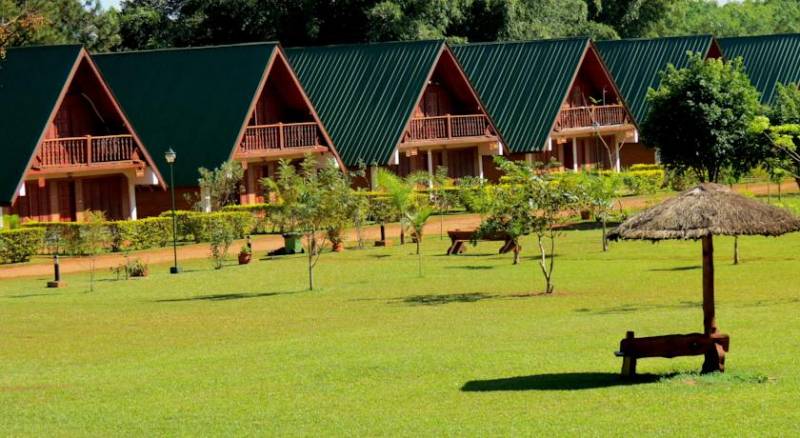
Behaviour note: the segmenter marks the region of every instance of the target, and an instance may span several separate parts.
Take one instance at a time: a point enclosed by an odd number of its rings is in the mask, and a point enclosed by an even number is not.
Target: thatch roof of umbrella
[[[788,211],[767,204],[738,194],[726,186],[709,183],[705,183],[682,193],[627,220],[609,233],[609,239],[640,239],[645,240],[690,239],[694,240],[713,235],[753,235],[776,236],[800,230],[800,220]]]
[[[638,239],[655,241],[669,239],[702,239],[704,335],[715,336],[718,330],[715,317],[713,239],[713,235],[754,235],[775,236],[800,230],[800,220],[789,212],[737,194],[727,187],[715,184],[706,183],[698,186],[647,210],[625,221],[608,235],[612,239]],[[716,353],[712,351],[707,354],[702,371],[723,371],[719,348]]]

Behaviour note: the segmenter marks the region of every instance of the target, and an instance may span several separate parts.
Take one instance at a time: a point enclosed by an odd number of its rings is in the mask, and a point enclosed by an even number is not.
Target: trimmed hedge
[[[139,250],[160,247],[165,247],[171,241],[172,229],[172,218],[152,217],[133,221],[117,221],[109,223],[109,229],[112,235],[111,248],[112,251],[130,250]]]
[[[37,228],[21,228],[7,231],[0,231],[0,263],[16,263],[29,261],[32,256],[38,253],[42,245],[45,233],[43,229]]]

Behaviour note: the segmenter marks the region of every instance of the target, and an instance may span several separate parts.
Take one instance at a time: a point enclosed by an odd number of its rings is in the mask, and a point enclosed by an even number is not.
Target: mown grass
[[[497,256],[498,243],[482,243],[460,256],[443,256],[447,243],[432,235],[425,241],[425,278],[418,278],[412,245],[323,255],[318,268],[319,291],[305,291],[305,260],[302,256],[260,261],[215,272],[207,259],[186,263],[182,274],[170,277],[165,266],[153,266],[148,280],[117,281],[105,270],[94,292],[88,294],[88,275],[68,276],[69,288],[46,291],[43,278],[0,281],[0,435],[51,435],[423,435],[794,435],[800,432],[797,396],[800,386],[800,319],[799,236],[740,239],[742,265],[731,266],[732,239],[717,239],[718,321],[732,339],[725,376],[697,376],[702,357],[641,360],[641,378],[630,383],[617,378],[621,361],[612,354],[627,329],[644,336],[702,330],[699,242],[614,243],[609,253],[601,253],[598,230],[568,231],[558,245],[555,296],[529,296],[542,288],[531,240],[524,241],[524,263],[512,267],[510,256]]]

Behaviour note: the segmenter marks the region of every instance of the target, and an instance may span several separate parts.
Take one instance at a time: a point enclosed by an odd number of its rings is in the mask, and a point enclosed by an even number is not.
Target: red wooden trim
[[[269,57],[267,65],[262,74],[255,92],[241,126],[240,130],[230,151],[228,160],[235,160],[235,155],[244,136],[250,118],[253,113],[265,87],[267,79],[276,58],[276,52],[273,47],[273,50]]]
[[[619,102],[622,102],[629,119],[639,131],[638,123],[633,117],[627,102],[618,87],[614,78],[599,51],[593,41],[590,40],[589,48],[599,61],[602,70],[609,83],[611,84]],[[572,83],[569,88],[572,89]]]
[[[447,54],[457,67],[457,71],[464,82],[468,84],[468,88],[474,99],[478,102],[480,110],[486,117],[490,126],[501,143],[506,147],[506,144],[501,134],[495,125],[491,117],[486,110],[485,106],[479,95],[475,90],[472,84],[463,69],[457,58],[447,44],[445,42],[445,53]]]
[[[165,181],[153,159],[136,131],[108,85],[93,60],[84,49],[81,50],[82,58],[86,60],[90,68],[99,82],[103,91],[109,98],[114,108],[122,118],[125,125],[142,152],[146,161],[156,175],[162,189],[166,190],[167,186]]]
[[[577,65],[571,77],[569,84],[566,88],[564,95],[560,103],[552,124],[548,132],[548,136],[552,137],[554,131],[562,108],[569,97],[570,92],[585,61],[587,53],[592,45],[591,40],[587,38],[586,41],[586,45]],[[540,152],[545,149],[544,145],[540,145],[543,149],[534,152]]]
[[[70,84],[71,84],[85,53],[83,48],[74,62],[66,79],[63,84],[55,103],[37,141],[36,146],[28,160],[11,200],[9,206],[14,204],[18,196],[20,190],[25,181],[25,177],[31,167],[33,161],[39,152],[47,131],[49,127],[53,122],[58,110],[61,106]]]
[[[344,164],[325,126],[321,121],[318,115],[315,107],[308,97],[292,66],[284,54],[282,46],[278,45],[277,55],[286,66],[291,78],[293,82],[299,90],[304,101],[310,110],[313,118],[317,124],[323,137],[327,143],[329,149],[334,156],[343,172],[348,172],[347,168]]]

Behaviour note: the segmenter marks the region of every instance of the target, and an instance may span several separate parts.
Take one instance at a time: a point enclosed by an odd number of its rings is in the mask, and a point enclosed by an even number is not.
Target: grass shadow
[[[296,292],[265,292],[263,293],[240,293],[218,294],[213,294],[182,298],[164,299],[156,300],[153,302],[180,302],[203,301],[225,301],[245,299],[260,298],[294,293]]]
[[[614,314],[629,313],[648,310],[663,309],[674,309],[697,308],[701,307],[702,303],[698,301],[682,301],[676,304],[626,304],[595,310],[586,307],[575,309],[574,311],[579,313],[610,314]]]
[[[62,295],[59,293],[30,293],[28,294],[24,294],[10,295],[4,298],[20,299],[43,296],[49,296]]]
[[[398,302],[409,305],[415,306],[419,305],[428,306],[442,305],[454,303],[471,303],[483,300],[497,298],[497,295],[492,295],[481,293],[464,293],[460,294],[451,294],[437,295],[433,294],[423,295],[417,295],[394,299],[389,303],[394,303]]]
[[[495,266],[479,265],[463,265],[461,266],[446,266],[445,269],[454,269],[475,270],[490,270],[495,268]]]
[[[462,386],[461,391],[466,392],[522,391],[563,391],[582,390],[653,383],[670,376],[653,375],[649,374],[638,375],[633,378],[623,378],[618,373],[579,372],[577,373],[559,373],[532,375],[493,379],[468,381]]]
[[[688,271],[701,269],[701,265],[696,265],[692,266],[686,266],[667,268],[660,268],[650,269],[651,272],[669,272]]]

